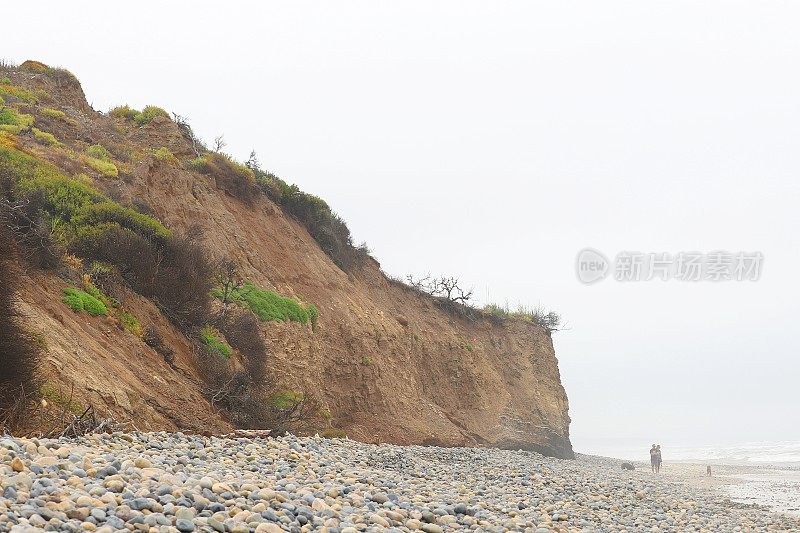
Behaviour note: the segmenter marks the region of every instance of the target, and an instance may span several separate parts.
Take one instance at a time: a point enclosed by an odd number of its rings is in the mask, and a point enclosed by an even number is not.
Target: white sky
[[[798,420],[800,361],[797,339],[800,175],[800,4],[786,1],[552,2],[367,2],[41,2],[17,3],[0,36],[0,56],[19,62],[31,58],[71,69],[81,80],[90,103],[102,111],[116,104],[155,104],[188,116],[207,141],[224,132],[230,153],[243,160],[255,147],[265,167],[325,199],[347,220],[358,241],[366,240],[387,272],[396,275],[432,272],[458,275],[484,299],[543,305],[563,313],[572,329],[554,336],[563,378],[570,400],[576,450],[605,450],[618,439],[637,443],[716,444],[761,440],[800,440]],[[754,283],[605,282],[582,286],[573,273],[576,252],[589,245],[612,256],[621,251],[762,251],[765,257],[762,279]]]

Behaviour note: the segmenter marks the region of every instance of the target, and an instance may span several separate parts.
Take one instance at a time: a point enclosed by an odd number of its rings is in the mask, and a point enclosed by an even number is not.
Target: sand
[[[658,476],[664,480],[687,484],[697,487],[714,490],[736,502],[766,506],[774,512],[800,517],[800,465],[783,464],[773,465],[755,465],[751,464],[719,465],[711,463],[673,462],[665,462]],[[637,469],[650,470],[649,463],[635,462]],[[712,477],[707,476],[706,468],[709,463],[712,467]]]

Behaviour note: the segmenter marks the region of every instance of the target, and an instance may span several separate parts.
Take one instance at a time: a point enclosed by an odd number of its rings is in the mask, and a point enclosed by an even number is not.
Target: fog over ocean
[[[715,445],[684,445],[654,441],[662,445],[662,451],[665,461],[699,462],[717,464],[739,465],[743,464],[758,465],[795,466],[800,470],[800,441],[756,441],[737,444]],[[649,461],[649,448],[652,442],[644,442],[638,439],[584,439],[576,438],[574,444],[576,451],[580,453],[632,460]]]

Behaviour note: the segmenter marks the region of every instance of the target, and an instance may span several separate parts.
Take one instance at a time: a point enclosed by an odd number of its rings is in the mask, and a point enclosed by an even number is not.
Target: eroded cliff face
[[[148,152],[166,146],[182,163],[195,155],[175,123],[161,117],[142,127],[92,111],[86,104],[79,86],[38,73],[13,71],[13,84],[46,92],[38,104],[63,109],[70,121],[39,122],[66,145],[103,144],[117,157],[129,156],[115,179],[93,174],[94,184],[122,203],[147,204],[170,229],[180,232],[198,224],[204,231],[204,245],[214,257],[229,256],[236,260],[250,281],[284,295],[299,297],[318,306],[321,315],[316,328],[296,323],[263,322],[262,331],[269,350],[269,372],[283,387],[314,392],[332,413],[331,426],[345,429],[352,439],[410,444],[477,445],[529,449],[560,457],[570,457],[568,405],[550,335],[537,325],[517,320],[467,319],[444,311],[430,298],[387,279],[374,260],[347,274],[334,265],[303,227],[262,194],[248,206],[225,192],[213,179],[152,157]],[[47,341],[46,369],[51,379],[74,391],[76,396],[144,429],[226,431],[230,424],[204,399],[191,346],[148,300],[126,289],[125,302],[144,323],[158,324],[176,355],[172,366],[138,338],[98,319],[71,312],[60,300],[64,282],[57,274],[29,270],[21,296],[20,309]]]

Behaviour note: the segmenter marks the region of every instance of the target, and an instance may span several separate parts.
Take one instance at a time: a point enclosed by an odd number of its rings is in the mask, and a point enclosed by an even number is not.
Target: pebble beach
[[[551,531],[800,531],[800,518],[770,512],[767,508],[730,501],[718,490],[651,474],[648,469],[622,470],[617,460],[581,455],[575,460],[559,460],[524,451],[363,444],[352,440],[288,436],[277,438],[225,438],[165,433],[113,433],[66,440],[0,438],[0,532],[85,531],[108,533],[119,531],[264,533],[317,531],[333,533],[353,533],[361,531],[421,531],[432,533],[463,530],[544,532]]]

